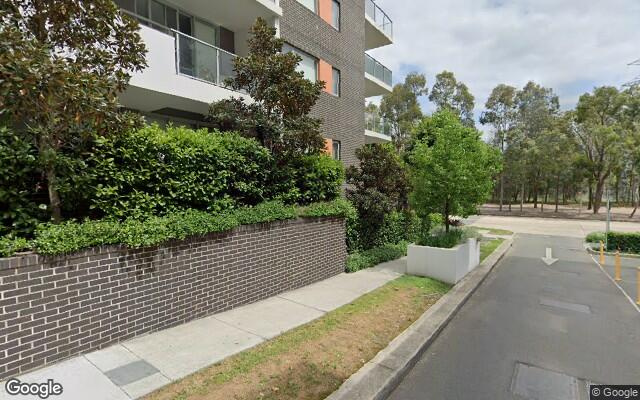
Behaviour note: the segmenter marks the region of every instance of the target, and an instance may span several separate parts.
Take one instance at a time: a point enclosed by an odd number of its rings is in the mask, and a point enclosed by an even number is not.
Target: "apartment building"
[[[148,68],[132,77],[129,88],[120,96],[123,106],[140,111],[151,121],[162,123],[169,121],[196,126],[207,126],[204,117],[211,102],[232,96],[243,97],[247,95],[223,87],[224,79],[233,75],[233,57],[247,55],[248,31],[258,17],[262,17],[276,28],[286,43],[282,51],[293,51],[303,57],[299,67],[308,79],[325,81],[326,85],[312,113],[323,120],[323,132],[328,152],[348,165],[356,163],[355,150],[365,143],[389,141],[389,136],[368,124],[365,130],[365,101],[367,97],[382,95],[391,91],[392,81],[391,71],[365,52],[392,43],[393,29],[391,20],[373,0],[116,0],[117,5],[141,22],[141,34],[148,51],[147,58]]]

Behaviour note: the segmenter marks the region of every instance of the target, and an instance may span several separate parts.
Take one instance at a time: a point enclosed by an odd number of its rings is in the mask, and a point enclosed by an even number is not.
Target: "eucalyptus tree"
[[[475,105],[475,99],[468,88],[464,83],[458,81],[453,73],[449,71],[444,71],[436,75],[436,79],[428,99],[435,104],[438,111],[446,110],[450,111],[459,116],[464,126],[475,127],[473,110]]]
[[[608,179],[616,167],[620,165],[623,149],[623,145],[628,136],[629,128],[623,124],[623,113],[625,106],[625,96],[616,87],[603,86],[594,89],[593,93],[585,93],[579,99],[575,114],[575,123],[573,129],[573,133],[591,167],[590,177],[595,187],[593,199],[593,213],[597,214],[601,205],[604,189]]]
[[[517,138],[520,144],[527,177],[531,184],[531,188],[529,192],[533,194],[534,208],[538,206],[538,192],[542,184],[543,170],[543,165],[540,160],[540,137],[544,131],[552,128],[558,116],[559,110],[559,101],[552,89],[543,87],[531,81],[518,91],[515,98],[517,113],[517,133],[523,137]],[[524,179],[521,183],[521,192],[524,197]]]
[[[482,125],[491,125],[493,135],[492,140],[492,144],[499,149],[503,156],[513,136],[517,120],[516,97],[516,89],[510,85],[500,84],[494,88],[485,105],[486,111],[481,114],[480,121]],[[500,187],[499,210],[503,210],[504,195],[505,177],[507,165],[505,164],[504,168],[500,174]],[[504,156],[502,160],[506,161]]]
[[[426,78],[423,74],[411,73],[406,76],[404,83],[397,84],[393,87],[392,92],[383,96],[379,108],[380,112],[386,123],[390,124],[392,139],[397,149],[402,149],[406,146],[411,131],[422,116],[422,112],[419,103],[419,97],[428,94]]]

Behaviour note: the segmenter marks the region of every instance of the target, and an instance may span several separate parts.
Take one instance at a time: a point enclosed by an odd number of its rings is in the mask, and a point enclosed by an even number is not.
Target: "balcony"
[[[365,97],[369,97],[383,95],[392,92],[392,71],[387,68],[379,62],[369,55],[365,53]]]
[[[390,125],[379,115],[376,113],[369,112],[365,112],[365,143],[369,144],[374,143],[386,143],[392,140],[390,135],[391,129]]]
[[[381,47],[393,43],[393,24],[391,20],[383,10],[372,0],[365,0],[365,50]]]
[[[133,75],[128,88],[120,97],[121,103],[126,107],[146,112],[167,113],[166,109],[175,114],[180,110],[185,115],[206,115],[211,102],[234,96],[248,98],[248,96],[224,87],[224,80],[233,76],[233,59],[235,55],[200,40],[173,30],[162,31],[146,26],[141,26],[140,33],[147,48],[147,68]]]

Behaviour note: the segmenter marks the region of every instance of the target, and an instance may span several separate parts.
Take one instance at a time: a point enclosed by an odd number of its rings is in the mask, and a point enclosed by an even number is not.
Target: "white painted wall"
[[[150,112],[163,107],[171,107],[193,112],[206,113],[208,106],[211,102],[234,96],[250,99],[248,96],[213,84],[178,74],[176,69],[175,40],[173,36],[145,26],[141,26],[141,35],[147,48],[147,61],[148,67],[141,72],[134,74],[130,82],[130,88],[121,97],[121,101],[125,106],[143,111]]]

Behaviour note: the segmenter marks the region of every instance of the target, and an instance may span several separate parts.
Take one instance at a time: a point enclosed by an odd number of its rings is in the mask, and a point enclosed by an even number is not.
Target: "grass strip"
[[[408,276],[403,276],[318,319],[185,378],[147,396],[148,400],[276,399],[323,399],[332,392],[405,329],[450,289],[449,285],[428,278]]]

